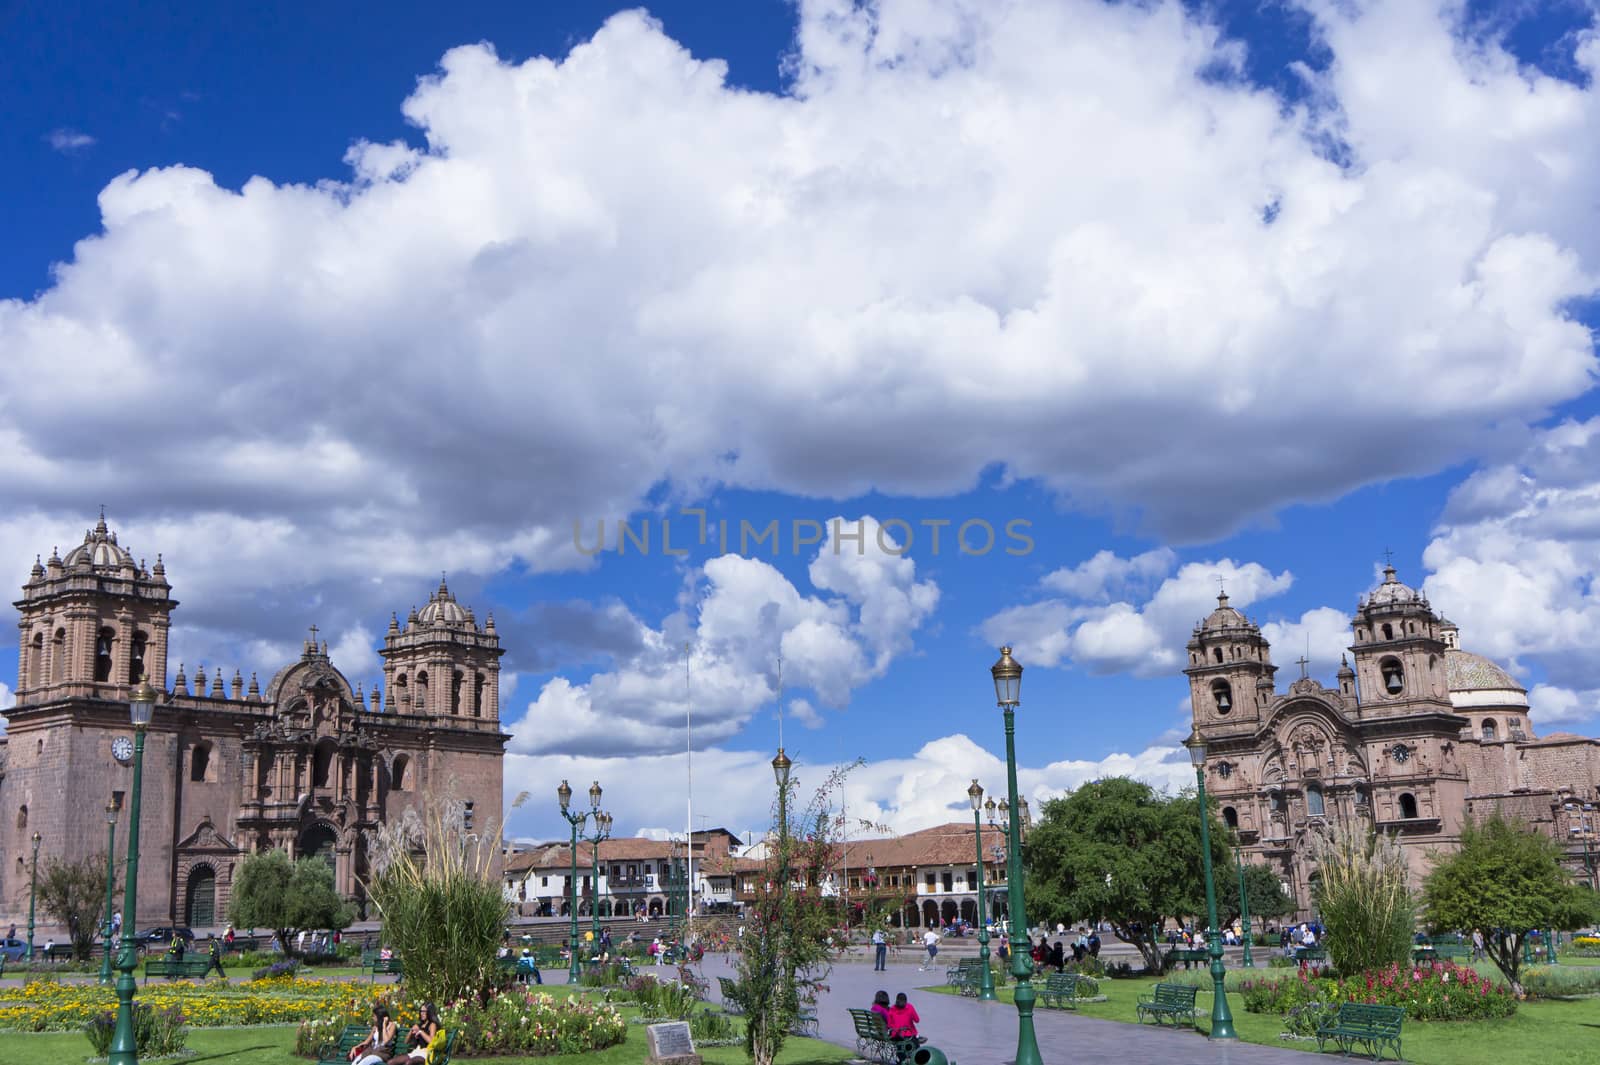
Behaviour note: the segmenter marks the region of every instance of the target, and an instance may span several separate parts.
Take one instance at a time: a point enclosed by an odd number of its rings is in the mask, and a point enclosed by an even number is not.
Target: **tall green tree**
[[[104,917],[106,882],[106,862],[104,854],[75,861],[50,859],[41,871],[38,884],[38,904],[45,913],[69,929],[75,958],[82,960],[90,957]]]
[[[1028,919],[1045,923],[1106,920],[1117,937],[1136,946],[1150,971],[1162,969],[1161,931],[1168,920],[1205,914],[1205,890],[1196,796],[1190,793],[1170,798],[1139,782],[1124,777],[1088,782],[1066,797],[1045,801],[1040,818],[1025,838],[1023,853],[1027,880]],[[1210,810],[1213,860],[1219,880],[1228,876],[1232,861],[1225,844],[1226,830]]]
[[[835,948],[830,938],[839,915],[834,901],[823,894],[823,883],[838,869],[842,821],[834,804],[846,774],[855,764],[833,771],[805,810],[796,816],[792,800],[798,781],[790,779],[783,804],[775,804],[774,830],[756,898],[745,907],[745,934],[738,938],[734,963],[738,978],[734,997],[745,1016],[745,1051],[753,1065],[772,1065],[803,1009],[812,1007],[830,970]],[[790,821],[787,825],[777,821],[776,806],[781,805]]]
[[[1522,983],[1523,945],[1532,930],[1579,926],[1595,920],[1593,892],[1579,892],[1561,863],[1561,849],[1554,840],[1524,825],[1508,821],[1498,811],[1481,825],[1465,827],[1456,853],[1434,855],[1433,868],[1425,880],[1423,894],[1427,921],[1434,930],[1483,930],[1489,955],[1520,999],[1524,994]]]
[[[1249,913],[1254,926],[1259,929],[1259,922],[1283,917],[1295,912],[1295,900],[1285,892],[1279,875],[1266,866],[1246,861],[1244,871]],[[1216,870],[1219,910],[1224,918],[1240,914],[1238,878],[1237,870],[1231,858],[1227,871],[1220,867]]]
[[[234,925],[245,928],[268,928],[275,932],[285,954],[297,956],[293,935],[299,931],[344,929],[355,916],[354,906],[335,891],[332,867],[321,858],[303,858],[295,862],[285,851],[274,849],[248,855],[240,867],[230,897],[229,916]]]

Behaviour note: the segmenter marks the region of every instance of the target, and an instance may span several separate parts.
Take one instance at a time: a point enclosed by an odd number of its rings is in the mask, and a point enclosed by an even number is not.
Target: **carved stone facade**
[[[367,865],[365,834],[427,795],[449,795],[499,816],[504,742],[498,710],[499,641],[491,615],[481,625],[442,582],[423,609],[391,620],[383,649],[385,690],[365,694],[334,667],[314,628],[298,660],[281,668],[262,691],[256,677],[197,670],[191,682],[182,665],[168,684],[167,651],[173,600],[160,555],[152,568],[135,561],[102,519],[68,555],[35,564],[18,602],[20,637],[16,704],[0,747],[0,923],[25,920],[28,901],[26,861],[34,831],[41,833],[40,861],[105,853],[105,802],[130,792],[132,771],[113,758],[112,741],[131,734],[126,696],[142,673],[162,692],[146,737],[143,768],[138,924],[223,925],[233,878],[245,853],[273,847],[330,861],[340,892],[361,901]],[[126,841],[127,810],[118,824],[119,852]]]
[[[1531,726],[1527,691],[1498,665],[1458,647],[1458,630],[1389,567],[1380,586],[1361,600],[1352,622],[1352,643],[1331,688],[1304,674],[1279,693],[1269,646],[1257,626],[1219,596],[1218,607],[1196,629],[1186,648],[1195,731],[1208,742],[1207,788],[1242,845],[1246,859],[1272,867],[1300,906],[1299,917],[1309,917],[1316,870],[1307,847],[1308,834],[1332,822],[1356,823],[1397,835],[1405,847],[1415,882],[1430,869],[1428,851],[1454,847],[1464,824],[1500,809],[1560,838],[1577,875],[1587,876],[1583,834],[1593,832],[1586,815],[1566,805],[1600,802],[1600,741],[1563,733],[1538,739]]]

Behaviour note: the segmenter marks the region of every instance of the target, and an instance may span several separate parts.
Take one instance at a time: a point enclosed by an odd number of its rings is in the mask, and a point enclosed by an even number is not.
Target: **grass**
[[[1600,997],[1560,1001],[1531,1001],[1522,1003],[1514,1017],[1474,1022],[1406,1022],[1402,1033],[1405,1060],[1416,1065],[1504,1065],[1508,1062],[1537,1062],[1541,1065],[1588,1065],[1596,1060],[1595,1043],[1600,1034]],[[1084,1016],[1137,1024],[1136,1005],[1139,996],[1149,992],[1158,981],[1149,977],[1129,980],[1100,979],[1100,989],[1108,1001],[1081,1004],[1076,1012]],[[1229,1003],[1237,1032],[1243,1041],[1282,1048],[1315,1051],[1315,1042],[1279,1040],[1281,1017],[1246,1012],[1238,999],[1230,995]],[[1199,1031],[1208,1033],[1211,996],[1207,985],[1196,999]],[[1013,994],[1010,987],[997,988],[998,997],[1010,1008]],[[1281,972],[1292,976],[1293,970],[1260,970],[1256,975]],[[950,994],[957,993],[951,987],[925,989]]]

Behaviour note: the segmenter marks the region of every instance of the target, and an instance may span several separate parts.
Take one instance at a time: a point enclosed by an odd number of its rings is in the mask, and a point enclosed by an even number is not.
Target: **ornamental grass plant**
[[[1402,964],[1410,959],[1417,905],[1409,886],[1407,861],[1398,840],[1357,827],[1336,824],[1310,835],[1310,852],[1320,873],[1316,904],[1326,931],[1325,944],[1335,971],[1342,974],[1356,974]]]
[[[184,1013],[176,1006],[158,1008],[141,1001],[135,1001],[133,1013],[133,1024],[137,1055],[141,1058],[169,1057],[182,1053],[186,1045],[188,1030]],[[115,1032],[116,1010],[111,1010],[95,1014],[82,1026],[97,1057],[107,1058]]]
[[[395,951],[405,966],[405,984],[409,995],[441,1004],[471,997],[483,1004],[512,980],[497,964],[496,956],[511,908],[491,870],[501,848],[500,832],[494,824],[482,832],[469,832],[465,804],[448,796],[428,802],[420,816],[414,808],[378,829],[372,840],[374,875],[368,892],[382,919],[382,940]]]

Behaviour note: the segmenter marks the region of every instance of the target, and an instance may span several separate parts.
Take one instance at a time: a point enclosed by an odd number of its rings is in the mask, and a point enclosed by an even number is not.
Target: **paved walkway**
[[[819,1001],[819,1022],[823,1039],[853,1049],[855,1038],[847,1007],[870,1005],[874,991],[907,992],[923,1018],[921,1033],[958,1065],[1007,1065],[1014,1061],[1017,1026],[1014,1006],[928,992],[918,993],[918,988],[943,982],[943,970],[922,972],[911,962],[891,962],[887,973],[875,973],[869,963],[852,961],[836,965],[828,981],[830,989]],[[1042,1058],[1049,1065],[1080,1061],[1113,1061],[1120,1065],[1314,1065],[1315,1060],[1299,1050],[1242,1044],[1212,1044],[1201,1034],[1085,1017],[1063,1011],[1035,1009],[1035,1025]],[[720,999],[715,976],[732,975],[731,965],[723,955],[707,955],[703,972],[711,979],[713,999]]]

